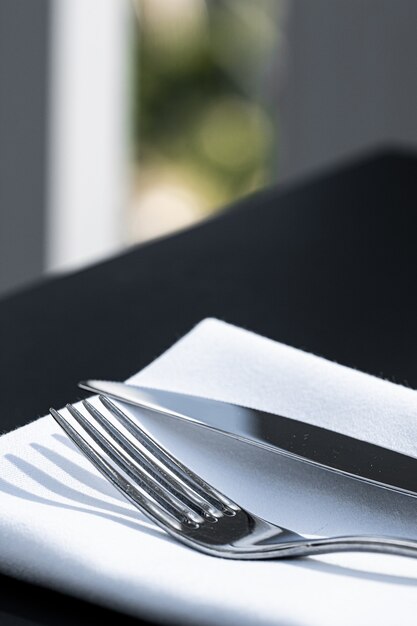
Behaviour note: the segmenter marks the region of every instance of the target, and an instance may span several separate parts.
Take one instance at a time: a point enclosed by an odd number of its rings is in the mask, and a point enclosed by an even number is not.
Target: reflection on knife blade
[[[135,386],[123,383],[93,380],[80,383],[80,387],[96,393],[103,394],[125,402],[161,413],[221,432],[234,438],[268,449],[277,453],[289,455],[306,462],[393,490],[417,497],[417,459],[373,444],[320,427],[279,415],[195,396]]]

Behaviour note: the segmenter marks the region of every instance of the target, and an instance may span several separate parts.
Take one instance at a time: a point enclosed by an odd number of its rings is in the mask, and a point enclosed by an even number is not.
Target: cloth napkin
[[[289,561],[229,561],[202,555],[176,542],[142,516],[97,473],[50,417],[45,417],[0,438],[0,569],[6,573],[52,587],[125,612],[156,620],[206,625],[235,623],[325,626],[361,624],[415,624],[417,609],[417,560],[373,554],[341,554]],[[318,424],[417,456],[417,392],[330,362],[210,318],[201,323],[154,362],[130,380],[135,383],[235,402]],[[299,532],[317,535],[354,533],[387,534],[417,538],[417,499],[346,478],[178,421],[130,408],[129,412],[185,462],[236,501],[264,517]]]

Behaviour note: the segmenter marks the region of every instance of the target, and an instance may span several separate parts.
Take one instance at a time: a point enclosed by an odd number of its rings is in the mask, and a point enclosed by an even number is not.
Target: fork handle
[[[310,539],[305,539],[289,544],[276,545],[271,551],[270,558],[274,556],[283,558],[288,557],[299,557],[341,552],[367,552],[380,553],[417,558],[417,541],[398,538],[384,537],[364,536],[344,536],[328,538]]]

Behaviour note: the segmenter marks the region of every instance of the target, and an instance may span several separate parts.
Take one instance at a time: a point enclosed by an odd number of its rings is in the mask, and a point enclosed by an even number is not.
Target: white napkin
[[[0,438],[0,568],[4,572],[53,587],[132,614],[155,619],[194,624],[280,624],[291,625],[414,624],[417,611],[417,560],[370,554],[344,554],[290,561],[239,562],[211,558],[178,544],[144,518],[109,485],[79,453],[50,417],[45,417]],[[197,394],[256,407],[316,423],[417,456],[417,392],[341,366],[213,319],[205,320],[131,381],[144,385]],[[417,538],[417,500],[345,478],[168,418],[145,415],[141,410],[130,410],[179,457],[233,499],[262,516],[301,533],[324,535],[352,533],[389,534]]]

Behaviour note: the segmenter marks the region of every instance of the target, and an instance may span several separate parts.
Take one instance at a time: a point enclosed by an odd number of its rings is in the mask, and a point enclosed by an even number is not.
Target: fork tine
[[[171,493],[173,492],[176,497],[190,507],[204,512],[205,515],[211,517],[220,517],[221,511],[197,494],[186,484],[171,475],[161,463],[148,453],[150,452],[141,446],[141,450],[135,445],[117,428],[92,404],[88,401],[84,400],[83,405],[93,418],[117,443],[135,462]]]
[[[141,465],[132,464],[131,459],[115,447],[112,441],[107,438],[75,407],[69,404],[66,407],[72,416],[82,427],[88,434],[112,460],[121,469],[144,490],[162,506],[175,514],[180,514],[182,518],[189,519],[196,523],[200,523],[204,520],[200,515],[185,503],[178,499],[169,485],[163,485],[155,479],[154,473]]]
[[[194,491],[217,507],[221,506],[223,512],[228,511],[233,513],[239,509],[238,505],[210,485],[175,458],[138,425],[131,420],[121,409],[105,396],[100,395],[99,398],[101,402],[118,420],[141,444],[147,451],[165,467],[166,467],[178,478],[194,490]]]
[[[167,502],[160,503],[150,488],[146,489],[146,483],[140,484],[145,493],[138,489],[119,472],[85,440],[83,436],[74,428],[66,418],[54,409],[50,408],[51,415],[81,451],[106,478],[129,500],[139,509],[166,530],[180,531],[184,522],[196,526],[199,522],[194,511],[184,514],[182,510],[178,510]],[[72,407],[70,413],[78,423],[81,413]],[[146,491],[150,496],[146,495]]]

